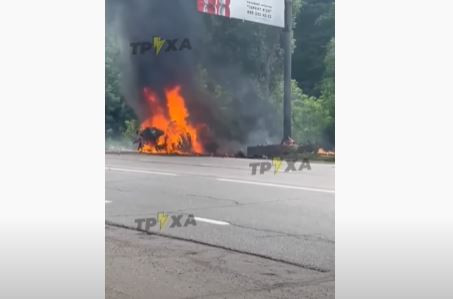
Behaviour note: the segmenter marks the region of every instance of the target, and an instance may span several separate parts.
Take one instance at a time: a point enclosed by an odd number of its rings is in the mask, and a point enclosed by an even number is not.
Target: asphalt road
[[[334,219],[334,164],[311,162],[311,170],[285,172],[287,165],[284,161],[279,172],[275,174],[273,169],[263,174],[252,175],[250,164],[265,160],[204,157],[155,156],[131,154],[106,154],[106,295],[112,298],[150,298],[149,293],[167,298],[333,298],[334,290],[335,242]],[[135,219],[155,218],[161,212],[170,215],[161,230],[159,223],[149,228],[151,235],[138,231],[146,229],[144,222],[140,230]],[[194,274],[202,284],[198,288],[188,273]],[[157,254],[168,251],[174,252],[171,256]],[[158,265],[162,255],[166,263]],[[195,222],[185,222],[193,215]],[[249,272],[245,277],[240,276]]]

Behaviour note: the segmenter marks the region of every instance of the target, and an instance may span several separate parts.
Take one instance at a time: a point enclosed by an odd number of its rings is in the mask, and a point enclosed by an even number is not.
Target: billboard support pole
[[[291,117],[292,113],[291,100],[291,73],[292,55],[291,51],[292,35],[293,20],[292,13],[292,0],[285,0],[285,19],[284,40],[284,48],[285,52],[284,57],[284,103],[283,112],[284,110],[283,120],[283,124],[284,128],[283,133],[283,141],[287,140],[291,137],[292,133],[292,122]]]

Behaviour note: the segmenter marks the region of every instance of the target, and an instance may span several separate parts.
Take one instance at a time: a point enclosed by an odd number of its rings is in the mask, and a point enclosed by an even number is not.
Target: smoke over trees
[[[140,90],[147,85],[161,93],[165,86],[177,83],[182,85],[192,120],[208,124],[218,144],[226,150],[236,150],[247,144],[279,143],[282,133],[282,67],[283,51],[281,47],[281,29],[269,26],[201,14],[196,11],[196,1],[180,0],[163,1],[149,0],[134,0],[130,1],[110,0],[106,2],[106,135],[108,139],[132,132],[134,126],[145,118]],[[301,82],[293,82],[293,99],[294,103],[293,122],[295,140],[302,144],[311,143],[334,146],[334,135],[330,134],[334,125],[334,43],[332,34],[326,44],[318,46],[323,58],[318,67],[323,70],[321,76],[313,77],[313,87],[309,95],[301,91]],[[177,53],[163,53],[159,55],[131,55],[130,43],[150,40],[154,37],[189,39],[192,47],[191,51],[181,51]],[[302,1],[298,0],[294,2],[296,25],[304,11]],[[319,18],[334,18],[327,11],[333,8],[333,2],[327,1],[332,4],[319,13]],[[306,67],[295,60],[293,66],[294,78]],[[294,45],[309,46],[298,40],[297,24]],[[295,48],[295,57],[301,53]]]

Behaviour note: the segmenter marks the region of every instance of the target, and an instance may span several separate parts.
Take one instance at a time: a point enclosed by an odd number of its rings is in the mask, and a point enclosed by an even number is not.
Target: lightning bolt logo
[[[164,213],[160,213],[162,212],[158,213],[157,214],[157,218],[160,228],[161,231],[165,226],[168,221],[168,214]]]
[[[159,36],[153,37],[153,47],[157,56],[160,52],[162,48],[166,42],[166,40],[164,39],[162,39]]]
[[[279,158],[273,158],[272,164],[274,167],[274,175],[278,173],[280,169],[282,164],[282,160]]]

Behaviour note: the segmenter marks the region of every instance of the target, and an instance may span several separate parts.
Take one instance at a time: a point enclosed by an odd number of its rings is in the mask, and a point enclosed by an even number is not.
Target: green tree
[[[326,141],[324,133],[331,120],[330,116],[322,101],[315,97],[305,94],[298,84],[297,80],[292,80],[292,112],[293,134],[293,138],[300,144],[306,145],[308,144],[324,146],[326,145]],[[282,99],[283,97],[283,82],[275,89],[274,94],[275,98]],[[276,113],[281,116],[282,113],[282,100],[280,100],[276,108]]]
[[[107,35],[106,41],[105,58],[105,122],[106,138],[120,137],[126,130],[127,121],[136,119],[135,115],[131,108],[127,105],[125,100],[120,91],[120,79],[121,73],[119,67],[119,50],[115,40],[112,36]]]
[[[324,60],[327,50],[327,45],[334,35],[335,31],[335,5],[333,0],[305,0],[302,8],[296,20],[297,24],[294,32],[295,44],[296,48],[293,57],[293,76],[304,90],[307,94],[320,97],[320,84],[323,78],[324,70]]]
[[[324,137],[327,143],[328,147],[335,147],[335,40],[336,39],[332,38],[328,45],[327,50],[326,56],[324,62],[325,68],[324,77],[321,84],[321,95],[320,100],[324,108],[328,113],[329,117],[329,121],[324,131]]]

